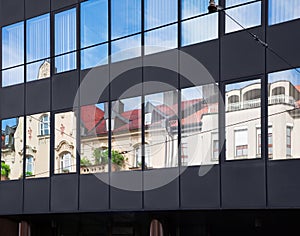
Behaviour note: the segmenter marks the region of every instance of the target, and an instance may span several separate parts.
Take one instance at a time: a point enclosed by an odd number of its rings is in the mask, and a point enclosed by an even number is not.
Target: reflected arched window
[[[261,89],[255,89],[251,90],[245,93],[243,99],[244,97],[244,101],[246,101],[258,99],[261,97]]]
[[[234,103],[238,103],[239,101],[239,96],[237,95],[233,95],[228,98],[228,103],[231,103],[229,104]]]
[[[60,172],[63,173],[67,173],[71,172],[72,167],[72,163],[71,154],[72,153],[66,152],[61,155],[60,166]]]
[[[33,175],[34,169],[34,160],[33,156],[30,155],[26,157],[26,171],[25,169],[26,176],[30,176]]]
[[[281,95],[283,94],[284,96],[285,92],[285,88],[283,87],[277,87],[273,89],[272,92],[272,96]]]
[[[150,227],[150,236],[162,236],[164,235],[163,231],[163,227],[161,222],[157,220],[152,220]]]
[[[40,119],[40,135],[49,135],[50,133],[50,120],[49,115],[45,114],[47,115],[43,115]]]

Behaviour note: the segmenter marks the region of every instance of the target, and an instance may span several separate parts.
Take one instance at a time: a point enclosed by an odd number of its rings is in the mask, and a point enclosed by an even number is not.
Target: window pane
[[[190,20],[182,22],[182,46],[184,46],[197,43],[214,39],[218,38],[218,13],[214,13]]]
[[[226,0],[226,7],[229,7],[242,4],[249,2],[252,2],[256,0]]]
[[[177,21],[178,15],[178,0],[145,0],[145,30],[149,29],[163,25]]]
[[[257,158],[257,127],[260,127],[261,121],[261,83],[260,79],[243,82],[230,84],[226,85],[225,103],[226,113],[225,117],[226,121],[225,125],[226,129],[226,160],[241,159],[250,159]]]
[[[50,64],[49,59],[45,60],[39,61],[38,62],[27,64],[26,69],[27,67],[27,78],[26,76],[27,81],[33,81],[38,79],[49,78],[50,76],[50,71],[51,67]]]
[[[54,168],[55,166],[54,172],[55,174],[64,173],[76,172],[76,117],[74,112],[65,112],[61,113],[55,114],[55,124],[54,153]]]
[[[250,28],[252,27],[261,25],[261,1],[242,6],[234,8],[227,10],[226,11],[227,14],[238,22],[245,28]],[[226,15],[225,24],[225,33],[228,33],[241,30],[243,29],[235,22]]]
[[[24,139],[23,135],[24,123],[24,117],[16,117],[18,118],[13,118],[2,120],[1,126],[2,132],[1,167],[1,180],[12,180],[21,179],[23,175],[23,149]]]
[[[300,17],[300,13],[299,0],[289,0],[288,2],[285,0],[269,0],[269,8],[268,17],[269,25],[271,25],[299,18]]]
[[[81,50],[81,70],[94,67],[106,64],[108,63],[108,44],[104,44],[102,45],[96,46],[94,47]]]
[[[50,153],[50,112],[46,113],[30,115],[26,117],[26,174],[26,178],[32,178],[49,177]],[[30,160],[29,158],[33,158]]]
[[[16,84],[23,83],[24,81],[24,66],[20,66],[11,69],[3,70],[2,73],[2,87],[4,87]]]
[[[89,46],[109,40],[108,39],[108,0],[89,0],[81,3],[81,48]]]
[[[181,157],[182,165],[201,165],[217,163],[219,155],[218,126],[218,87],[213,84],[212,84],[182,89],[181,101],[181,110],[182,114],[181,123],[181,132],[182,136],[181,141]]]
[[[127,98],[112,102],[111,128],[112,132],[112,144],[111,159],[112,157],[111,170],[114,171],[124,171],[136,169],[141,169],[141,166],[137,163],[135,154],[135,150],[141,143],[141,97],[135,97],[133,98]]]
[[[150,54],[168,50],[171,49],[177,48],[178,44],[177,37],[177,24],[165,27],[156,30],[150,31],[145,33],[145,55]]]
[[[71,53],[56,57],[55,60],[55,73],[59,73],[62,72],[76,69],[76,62],[77,64],[76,56],[76,52],[72,53]]]
[[[24,62],[24,22],[20,22],[12,25],[7,26],[2,28],[2,69],[3,69],[14,66],[23,64]]]
[[[112,24],[111,23],[112,30],[112,39],[136,33],[141,31],[141,0],[112,0],[111,3],[112,4],[111,8],[112,20],[111,18]]]
[[[29,62],[37,60],[46,58],[50,56],[50,14],[44,14],[46,15],[39,16],[29,20],[27,20],[26,24],[27,30],[26,35],[27,33],[26,43],[27,41],[27,62]]]
[[[300,74],[295,70],[291,69],[272,73],[268,75],[269,91],[268,104],[268,123],[272,125],[273,129],[272,148],[273,146],[273,160],[295,158],[300,158],[300,153],[297,145],[300,133],[298,130],[300,126],[299,120],[300,96]]]
[[[81,107],[81,136],[80,171],[81,174],[87,174],[103,172],[108,172],[108,166],[109,164],[108,160],[109,156],[108,149],[108,103],[101,103],[94,105],[89,105]]]
[[[157,168],[174,167],[178,166],[178,98],[178,94],[176,90],[172,91],[169,91],[148,95],[145,96],[145,117],[148,113],[149,119],[144,123],[145,129],[145,140],[147,144],[145,152],[151,153],[151,165],[147,168]]]
[[[198,15],[208,13],[208,11],[209,1],[190,0],[181,0],[182,8],[181,12],[182,16],[182,19],[184,19]],[[216,5],[218,5],[218,0],[215,0]]]
[[[112,53],[111,58],[112,62],[116,62],[132,58],[141,56],[141,35],[137,35],[135,36],[134,36],[115,41],[113,41],[111,45],[112,49]]]

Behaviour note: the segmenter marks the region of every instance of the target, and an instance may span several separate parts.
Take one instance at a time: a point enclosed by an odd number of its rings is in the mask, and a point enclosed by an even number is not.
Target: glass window
[[[196,16],[202,14],[208,13],[208,11],[209,1],[190,0],[181,0],[182,7],[181,11],[182,17],[182,19],[186,19],[187,18]],[[218,5],[219,0],[215,0],[215,4]]]
[[[136,147],[141,144],[141,97],[135,97],[131,98],[127,98],[118,100],[112,102],[111,126],[112,134],[111,169],[113,171],[124,171],[136,169],[141,169],[141,166],[136,164],[139,164],[136,159]]]
[[[282,0],[269,0],[268,17],[269,25],[272,25],[300,18],[300,13],[299,0],[288,0],[290,1]]]
[[[18,118],[13,118],[2,120],[1,124],[2,134],[2,141],[4,138],[5,142],[2,142],[1,153],[1,180],[12,180],[21,179],[23,176],[23,162],[24,130],[23,132],[24,126],[24,117],[16,117]]]
[[[257,2],[252,3],[245,5],[239,6],[226,10],[225,27],[225,33],[228,33],[238,31],[244,29],[240,26],[229,17],[231,17],[236,21],[240,23],[244,28],[249,28],[261,25],[261,2],[259,1]]]
[[[60,54],[69,53],[55,58],[55,72],[57,73],[74,69],[76,69],[76,52],[67,53],[76,50],[76,9],[75,8],[55,14],[55,55],[60,55]]]
[[[185,162],[181,164],[190,166],[195,165],[211,164],[218,160],[219,153],[218,152],[218,87],[212,83],[207,85],[186,88],[181,90],[181,111],[182,115],[181,120],[181,142],[183,146],[181,148],[181,160]]]
[[[144,124],[145,130],[145,141],[149,145],[145,147],[145,153],[151,153],[151,166],[148,166],[148,168],[157,168],[174,167],[178,166],[178,94],[177,90],[168,91],[154,94],[146,95],[145,98],[145,114],[150,113],[151,115],[151,121]]]
[[[176,22],[178,17],[178,0],[163,0],[165,1],[157,0],[145,0],[145,30],[149,29],[164,25],[169,23]]]
[[[82,70],[98,66],[107,64],[108,62],[108,44],[102,44],[104,45],[100,45],[93,47],[81,50],[81,70]]]
[[[146,55],[155,53],[168,50],[173,49],[178,47],[178,42],[177,40],[178,36],[177,28],[177,24],[161,28],[151,31],[145,33],[145,53]]]
[[[7,26],[2,28],[2,68],[7,70],[2,71],[2,85],[3,87],[20,83],[24,83],[24,66],[23,68],[24,60],[24,22],[20,22],[12,25]],[[19,66],[11,69],[6,68],[14,67],[15,66]]]
[[[226,0],[226,7],[230,7],[246,3],[255,1],[257,0]]]
[[[141,35],[136,35],[130,37],[114,41],[111,44],[112,49],[112,53],[111,58],[112,62],[116,62],[124,60],[141,56]]]
[[[271,160],[273,157],[273,136],[272,127],[268,127],[268,155]],[[257,156],[261,156],[262,139],[261,132],[261,128],[259,128],[261,127],[257,128]]]
[[[273,148],[273,160],[295,158],[300,158],[300,149],[295,144],[299,139],[298,130],[300,126],[299,120],[300,96],[300,75],[296,70],[293,69],[271,73],[268,76],[268,119],[269,125],[272,124],[273,132],[272,144]],[[269,144],[270,146],[270,139]]]
[[[257,158],[257,141],[256,137],[257,133],[257,127],[260,127],[261,121],[261,79],[256,80],[252,80],[236,83],[226,85],[225,102],[225,107],[226,111],[225,116],[226,124],[225,122],[226,132],[226,160],[243,159],[250,159]]]
[[[26,177],[34,178],[49,177],[50,153],[50,113],[49,112],[42,114],[36,114],[30,115],[26,117],[26,169],[29,164],[32,170],[26,170]],[[32,156],[32,161],[27,159]],[[28,174],[27,172],[32,172]]]
[[[81,3],[81,48],[87,47],[99,43],[104,42],[108,40],[108,0],[90,0]]]
[[[81,123],[81,137],[80,135],[81,140],[80,165],[80,174],[87,174],[103,172],[108,172],[109,159],[108,146],[108,122],[109,120],[108,103],[99,103],[101,104],[89,105],[81,107]]]
[[[205,15],[198,18],[193,19],[182,22],[182,30],[181,34],[182,46],[184,46],[197,43],[214,39],[218,38],[218,13],[214,13],[214,14]]]
[[[26,36],[27,60],[26,58],[27,63],[32,63],[27,65],[27,81],[30,81],[38,79],[50,77],[50,63],[49,59],[50,53],[50,17],[49,13],[44,15],[40,16],[27,20],[26,25],[27,29]],[[48,63],[49,65],[46,72],[41,73],[40,71],[45,68],[45,63]],[[39,60],[39,62],[33,62]]]
[[[30,177],[34,175],[34,160],[32,156],[27,156],[26,159],[26,165],[25,169],[26,167],[25,171],[26,177]]]
[[[111,22],[112,39],[125,36],[136,33],[141,32],[141,0],[112,0],[111,3],[112,4],[111,9],[111,13],[112,17]]]
[[[76,172],[76,116],[74,112],[70,111],[71,112],[67,112],[59,113],[55,114],[55,124],[54,153],[54,159],[55,163],[54,165],[55,169],[54,174]]]

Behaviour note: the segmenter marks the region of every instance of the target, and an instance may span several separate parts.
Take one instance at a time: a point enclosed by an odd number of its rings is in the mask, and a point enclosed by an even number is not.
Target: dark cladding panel
[[[166,209],[179,209],[179,180],[178,178],[179,172],[178,168],[171,168],[169,169],[161,169],[145,171],[144,174],[144,205],[145,209],[157,209],[161,210]]]
[[[187,167],[181,175],[181,207],[191,209],[218,209],[220,206],[220,186],[219,169],[219,165],[212,165],[210,166],[201,166]]]
[[[44,178],[42,179],[33,179],[25,180],[24,185],[24,212],[29,213],[45,213],[49,212],[49,207],[50,179],[48,178]]]
[[[33,114],[50,110],[50,79],[45,79],[41,80],[35,81],[31,83],[26,83],[26,113],[29,114]]]
[[[0,110],[0,114],[1,118],[4,118],[16,116],[23,115],[24,111],[24,84],[20,84],[22,85],[18,85],[4,88],[0,89],[0,105],[1,103]]]
[[[54,175],[51,179],[51,211],[54,212],[73,212],[77,211],[78,207],[78,178],[77,174],[65,174],[60,175]]]
[[[103,173],[99,174],[95,174],[83,175],[80,176],[79,205],[79,210],[84,211],[95,211],[108,210],[109,208],[109,187],[108,183],[109,179],[107,173]]]
[[[111,209],[116,210],[135,210],[142,209],[142,172],[138,171],[126,171],[122,172],[111,172],[111,184],[110,193]]]
[[[222,207],[226,209],[236,209],[243,208],[247,209],[256,208],[266,208],[265,169],[263,160],[243,160],[241,161],[233,161],[227,162],[222,165],[221,180],[222,178]]]
[[[24,0],[1,0],[0,3],[0,27],[18,22],[24,20]]]
[[[52,0],[25,0],[25,11],[26,9],[25,15],[26,19],[44,14],[50,12],[50,1]]]
[[[72,108],[74,104],[75,97],[78,90],[78,72],[76,71],[70,71],[72,72],[68,72],[54,75],[52,78],[52,110],[57,110],[61,109]],[[77,106],[76,102],[74,106]]]
[[[79,1],[77,0],[62,0],[64,1],[60,0],[51,0],[51,10],[57,10],[61,8],[70,6],[75,4]]]
[[[229,80],[235,78],[243,77],[260,74],[264,73],[264,66],[265,58],[264,54],[265,48],[251,36],[247,32],[239,31],[240,32],[231,33],[224,36],[221,40],[221,80]],[[258,28],[250,29],[251,32],[255,34],[261,39],[263,39],[264,35],[261,27]]]
[[[21,214],[22,212],[22,204],[23,192],[22,181],[16,180],[18,181],[9,181],[1,182],[0,185],[0,213],[1,215],[10,214]]]

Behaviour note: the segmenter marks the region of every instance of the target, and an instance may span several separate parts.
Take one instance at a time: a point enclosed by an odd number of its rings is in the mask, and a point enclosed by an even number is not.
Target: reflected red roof
[[[295,87],[300,93],[300,85],[296,85]]]

